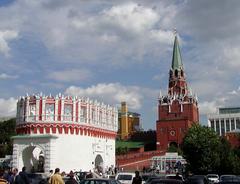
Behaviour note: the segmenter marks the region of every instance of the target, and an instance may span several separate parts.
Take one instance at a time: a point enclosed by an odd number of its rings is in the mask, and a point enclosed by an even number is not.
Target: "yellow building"
[[[121,140],[125,140],[129,138],[132,134],[140,130],[140,114],[133,112],[129,112],[128,109],[126,102],[122,102],[121,105],[121,107],[119,111],[119,118],[118,123],[119,127],[118,132],[118,136]]]

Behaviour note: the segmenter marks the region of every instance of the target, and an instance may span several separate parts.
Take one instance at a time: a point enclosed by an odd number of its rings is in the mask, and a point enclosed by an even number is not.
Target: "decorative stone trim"
[[[51,123],[29,123],[25,124],[22,124],[17,126],[16,130],[17,134],[69,134],[76,135],[87,136],[103,138],[115,139],[116,137],[116,132],[98,128],[90,126],[75,124],[52,123]]]

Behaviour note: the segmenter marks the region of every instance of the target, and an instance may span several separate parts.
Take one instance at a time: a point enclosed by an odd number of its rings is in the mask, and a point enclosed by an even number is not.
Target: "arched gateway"
[[[33,172],[37,171],[38,172],[44,172],[44,158],[43,149],[39,149],[39,148],[40,147],[31,145],[31,146],[26,147],[22,152],[22,155],[23,165],[27,167],[27,168],[31,168],[32,173]]]
[[[102,172],[103,168],[103,160],[102,156],[98,154],[95,159],[95,168],[99,171],[97,172]]]
[[[92,170],[99,166],[103,169],[115,165],[115,139],[117,128],[118,113],[116,108],[92,100],[75,97],[64,97],[60,95],[55,97],[49,96],[27,96],[19,99],[17,105],[17,123],[16,128],[17,136],[13,136],[13,167],[16,167],[20,169],[25,165],[28,171],[43,172],[47,172],[51,169],[58,167],[63,171],[69,172],[71,170]]]

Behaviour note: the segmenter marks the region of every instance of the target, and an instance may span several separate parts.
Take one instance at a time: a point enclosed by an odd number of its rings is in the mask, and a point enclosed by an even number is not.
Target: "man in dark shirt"
[[[25,166],[21,169],[23,170],[19,173],[20,174],[16,176],[15,183],[18,184],[30,184],[30,182],[26,172],[26,167]]]
[[[142,184],[142,179],[140,175],[139,176],[139,171],[135,171],[135,177],[133,179],[132,184]]]

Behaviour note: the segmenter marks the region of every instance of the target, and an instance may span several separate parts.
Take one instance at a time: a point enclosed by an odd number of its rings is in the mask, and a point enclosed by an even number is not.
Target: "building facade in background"
[[[133,112],[128,111],[127,103],[126,102],[122,102],[121,105],[121,109],[120,107],[118,118],[118,136],[121,140],[125,140],[129,138],[130,136],[136,132],[141,130],[140,121],[140,114]]]
[[[209,114],[208,117],[208,126],[216,132],[219,136],[223,136],[228,132],[232,132],[238,129],[240,130],[240,107],[230,107],[226,108],[220,108],[218,109],[218,113],[214,114]]]
[[[159,99],[158,110],[158,119],[156,123],[157,145],[157,150],[161,150],[166,151],[171,144],[177,147],[181,143],[183,138],[190,127],[195,123],[199,123],[199,118],[198,103],[196,95],[192,94],[192,93],[187,84],[185,71],[184,71],[178,40],[177,35],[175,35],[174,45],[173,52],[172,61],[172,65],[169,72],[169,81],[168,92],[165,96],[160,93]]]
[[[96,169],[104,169],[108,167],[115,166],[115,140],[117,132],[118,120],[118,112],[116,108],[88,99],[83,98],[59,95],[55,97],[39,95],[20,97],[17,103],[17,109],[16,128],[17,136],[13,136],[13,167],[21,169],[24,165],[30,171],[47,172],[58,167],[63,171],[68,172],[71,170],[81,170],[86,171]]]

